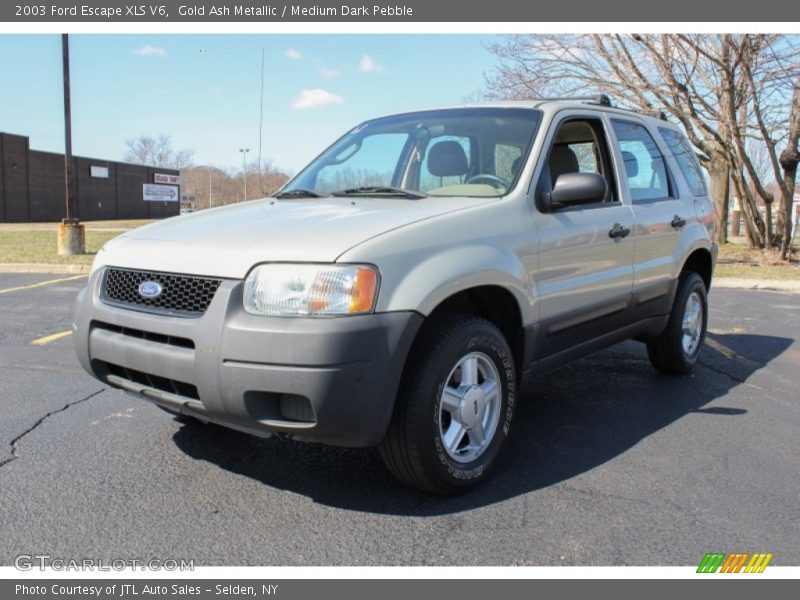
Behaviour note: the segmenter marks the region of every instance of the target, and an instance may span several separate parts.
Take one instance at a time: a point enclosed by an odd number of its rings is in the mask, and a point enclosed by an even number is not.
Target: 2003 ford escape
[[[645,342],[652,365],[659,371],[684,375],[693,368],[703,345],[708,312],[706,298],[715,262],[713,209],[697,159],[681,131],[666,120],[617,109],[603,96],[596,99],[541,101],[423,111],[378,118],[353,128],[271,198],[196,213],[139,228],[110,241],[97,257],[89,283],[78,299],[75,315],[76,347],[81,363],[95,377],[155,403],[170,412],[260,435],[280,433],[299,439],[348,446],[378,446],[388,468],[400,479],[421,489],[447,494],[471,487],[486,477],[510,433],[519,391],[532,377],[628,337]]]

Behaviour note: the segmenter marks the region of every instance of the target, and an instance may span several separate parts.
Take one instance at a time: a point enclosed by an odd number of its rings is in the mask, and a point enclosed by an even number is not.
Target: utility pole
[[[246,156],[250,149],[248,148],[240,148],[239,150],[243,156],[243,169],[244,191],[244,201],[247,202],[247,177]]]
[[[70,79],[69,44],[68,34],[62,34],[63,93],[64,103],[65,137],[65,181],[66,215],[58,229],[57,248],[60,255],[85,254],[85,237],[84,226],[79,222],[75,176],[73,166],[72,145],[71,108]]]

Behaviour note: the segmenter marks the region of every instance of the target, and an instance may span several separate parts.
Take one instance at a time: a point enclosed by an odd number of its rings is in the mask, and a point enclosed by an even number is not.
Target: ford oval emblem
[[[163,290],[163,286],[159,283],[155,281],[145,281],[140,284],[138,288],[138,292],[141,297],[148,299],[153,299],[157,298],[162,294]]]

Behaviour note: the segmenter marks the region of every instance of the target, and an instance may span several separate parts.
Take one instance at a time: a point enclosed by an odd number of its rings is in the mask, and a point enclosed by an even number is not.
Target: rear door
[[[536,359],[550,356],[603,336],[624,326],[631,306],[633,278],[633,244],[630,236],[610,236],[612,229],[619,228],[630,233],[634,226],[631,208],[620,195],[609,148],[608,123],[602,116],[564,110],[550,129],[546,162],[538,172],[537,195],[549,185],[551,190],[558,176],[566,172],[594,172],[602,175],[608,183],[609,192],[604,202],[570,207],[550,212],[537,211],[535,216],[539,253],[539,264],[536,287],[540,303],[540,328]]]
[[[635,248],[634,265],[634,297],[633,318],[639,320],[669,313],[675,289],[677,272],[675,264],[678,259],[676,252],[682,230],[694,216],[693,205],[682,198],[676,181],[671,172],[663,150],[658,142],[658,133],[649,129],[640,119],[624,117],[611,119],[612,127],[616,140],[615,149],[620,167],[622,185],[621,193],[626,196],[634,214],[636,225],[632,241]]]

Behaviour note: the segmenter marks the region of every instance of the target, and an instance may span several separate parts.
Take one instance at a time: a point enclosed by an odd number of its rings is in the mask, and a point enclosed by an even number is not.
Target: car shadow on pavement
[[[317,503],[349,510],[398,515],[428,516],[455,513],[498,502],[570,479],[616,457],[649,436],[689,413],[698,413],[709,419],[746,418],[745,407],[705,406],[723,396],[782,353],[793,343],[792,339],[760,335],[711,333],[695,373],[685,378],[657,374],[649,364],[643,344],[627,342],[581,360],[561,370],[533,381],[530,389],[521,396],[511,437],[493,475],[479,488],[457,497],[438,497],[412,490],[397,482],[383,466],[376,449],[349,449],[275,439],[262,439],[212,425],[186,423],[174,435],[174,443],[190,457],[254,479],[272,487],[307,496]]]

